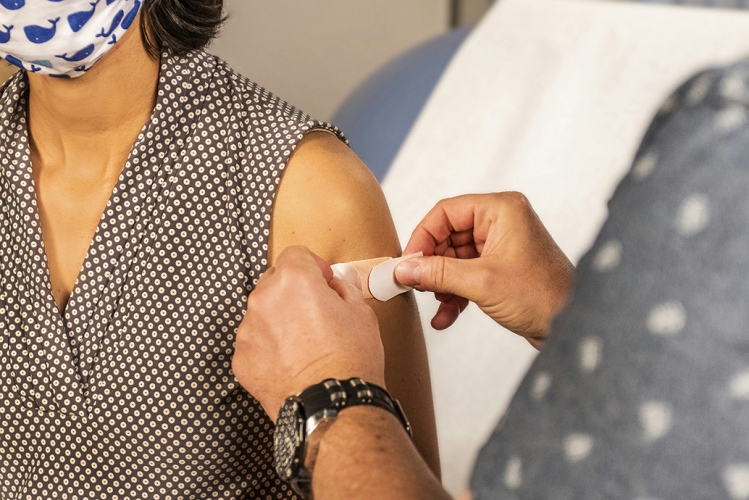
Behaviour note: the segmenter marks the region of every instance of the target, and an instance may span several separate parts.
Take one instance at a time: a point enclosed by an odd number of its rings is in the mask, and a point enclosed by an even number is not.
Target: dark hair
[[[161,50],[166,48],[178,55],[185,55],[191,51],[204,48],[219,32],[221,26],[226,18],[223,14],[223,0],[144,0],[140,22],[142,39],[148,53],[154,58],[159,59]]]

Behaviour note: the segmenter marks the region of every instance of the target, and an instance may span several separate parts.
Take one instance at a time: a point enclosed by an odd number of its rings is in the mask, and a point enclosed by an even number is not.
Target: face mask
[[[0,0],[0,56],[10,63],[31,72],[66,78],[73,78],[86,73],[124,34],[133,23],[141,7],[141,0]]]

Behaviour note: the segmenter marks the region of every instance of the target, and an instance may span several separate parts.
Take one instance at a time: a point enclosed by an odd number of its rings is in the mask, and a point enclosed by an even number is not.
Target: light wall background
[[[378,0],[373,2],[360,0],[287,0],[280,2],[261,0],[227,0],[227,10],[230,17],[221,37],[214,42],[211,51],[228,61],[233,68],[316,118],[327,120],[351,92],[377,69],[398,55],[448,30],[453,19],[450,0]]]

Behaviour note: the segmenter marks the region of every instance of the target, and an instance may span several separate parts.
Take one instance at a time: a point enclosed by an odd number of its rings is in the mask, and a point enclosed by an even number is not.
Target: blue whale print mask
[[[26,71],[64,78],[73,78],[85,74],[108,50],[112,48],[134,22],[141,7],[142,0],[0,0],[0,57]]]

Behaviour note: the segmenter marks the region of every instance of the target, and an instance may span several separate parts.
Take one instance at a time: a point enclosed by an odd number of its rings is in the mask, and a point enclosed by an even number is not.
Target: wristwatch
[[[312,477],[305,465],[308,451],[318,444],[323,433],[337,418],[339,412],[348,407],[360,405],[369,405],[378,407],[390,412],[397,417],[410,437],[412,437],[411,427],[398,401],[393,399],[385,389],[356,377],[345,381],[329,379],[308,388],[297,395],[287,398],[279,412],[274,435],[274,456],[276,471],[281,479],[290,483],[293,490],[303,498],[310,498]]]

